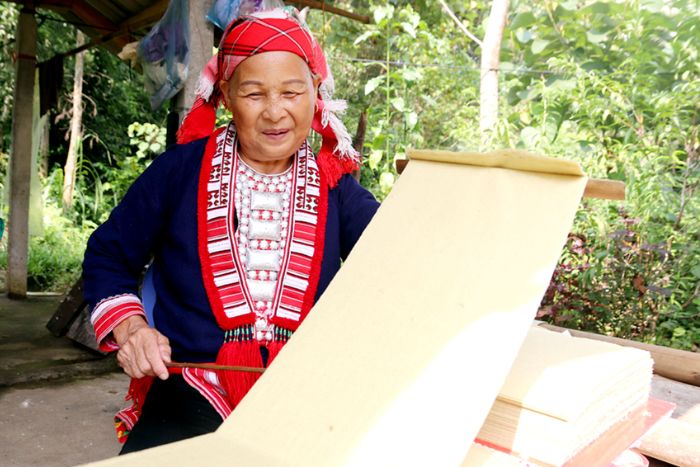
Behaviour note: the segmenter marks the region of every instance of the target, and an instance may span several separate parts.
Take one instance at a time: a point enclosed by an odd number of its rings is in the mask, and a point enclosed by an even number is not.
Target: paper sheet
[[[104,465],[194,464],[185,459],[201,458],[204,466],[225,458],[235,466],[460,466],[489,409],[527,332],[559,256],[586,182],[584,177],[414,160],[410,163],[327,291],[280,355],[216,434],[107,461]]]

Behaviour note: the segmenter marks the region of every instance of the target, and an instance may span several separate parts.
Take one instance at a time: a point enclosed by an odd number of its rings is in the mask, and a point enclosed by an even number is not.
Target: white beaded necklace
[[[255,323],[255,339],[259,341],[269,341],[273,339],[274,329],[270,321],[274,314],[273,303],[289,228],[289,219],[292,178],[292,166],[280,174],[262,174],[250,167],[239,157],[238,171],[235,186],[234,201],[239,224],[236,234],[236,241],[249,292],[254,303]]]

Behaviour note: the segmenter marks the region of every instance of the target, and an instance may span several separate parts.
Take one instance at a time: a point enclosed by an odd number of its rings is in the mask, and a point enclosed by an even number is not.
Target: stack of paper
[[[488,445],[497,446],[518,456],[542,464],[563,465],[623,420],[637,417],[642,425],[641,417],[649,397],[653,362],[648,352],[599,341],[573,337],[539,328],[531,328],[508,376],[478,436],[478,440]]]

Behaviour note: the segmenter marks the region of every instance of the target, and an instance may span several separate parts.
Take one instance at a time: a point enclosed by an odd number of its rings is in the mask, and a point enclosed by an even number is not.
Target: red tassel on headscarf
[[[321,148],[316,158],[319,168],[323,173],[330,189],[334,188],[342,176],[359,168],[359,164],[353,159],[348,157],[344,158],[340,158],[334,155],[332,147],[335,141],[329,141],[324,138]]]
[[[216,107],[210,102],[205,102],[202,98],[197,98],[194,103],[190,111],[185,118],[182,125],[177,133],[177,144],[184,144],[211,135],[215,126],[216,118]]]

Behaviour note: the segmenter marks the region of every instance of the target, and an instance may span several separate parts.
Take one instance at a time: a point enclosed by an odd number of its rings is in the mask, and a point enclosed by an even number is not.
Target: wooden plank
[[[193,458],[210,465],[224,459],[235,459],[236,466],[275,466],[460,465],[507,374],[528,329],[557,262],[585,185],[586,178],[415,160],[398,181],[335,278],[304,323],[246,397],[215,434],[106,461],[103,465],[147,465],[189,462]],[[411,218],[411,227],[395,234]]]
[[[608,336],[587,332],[568,329],[544,323],[538,323],[542,327],[560,332],[568,332],[574,336],[604,341],[649,351],[654,361],[654,373],[678,381],[696,386],[700,386],[700,354],[693,352],[685,351]]]
[[[622,181],[617,181],[601,179],[588,179],[584,192],[583,197],[588,198],[592,198],[616,200],[625,200],[625,185]],[[395,164],[397,173],[401,174],[407,165],[409,161],[408,159],[396,159]]]
[[[643,437],[638,450],[643,454],[668,463],[672,465],[685,466],[700,466],[700,426],[681,420],[672,418],[664,421],[654,431]]]
[[[83,281],[81,277],[74,285],[58,306],[56,311],[49,321],[46,326],[53,335],[59,337],[65,335],[73,322],[86,305],[83,295]]]
[[[8,250],[7,293],[10,298],[25,298],[27,291],[28,229],[30,184],[32,164],[32,137],[33,101],[35,77],[36,51],[36,22],[33,9],[26,7],[21,10],[18,20],[17,33],[17,58],[15,72],[12,135],[12,150],[10,160],[10,201],[8,221]]]

